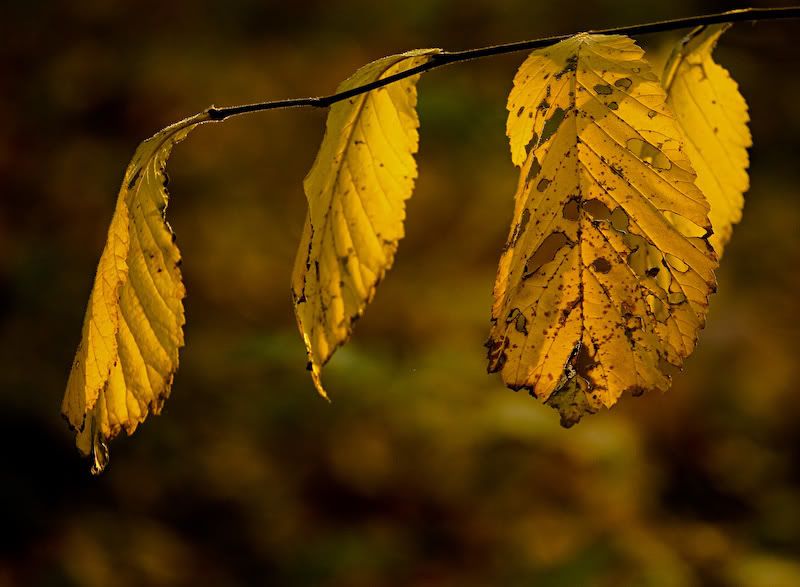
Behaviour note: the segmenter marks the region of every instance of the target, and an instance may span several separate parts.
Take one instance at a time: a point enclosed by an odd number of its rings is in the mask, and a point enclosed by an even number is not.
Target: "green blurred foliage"
[[[753,121],[752,184],[744,214],[719,273],[720,287],[698,349],[667,395],[623,400],[618,407],[563,431],[556,413],[486,375],[484,353],[495,266],[506,235],[516,178],[504,136],[505,99],[522,54],[500,57],[432,72],[420,81],[420,176],[397,261],[351,341],[326,369],[329,405],[313,391],[289,299],[289,277],[306,207],[300,184],[321,139],[325,113],[303,110],[264,113],[203,128],[178,148],[171,162],[171,219],[184,255],[188,322],[181,368],[163,416],[149,419],[133,438],[114,441],[110,467],[101,478],[91,479],[58,412],[94,271],[125,165],[138,142],[170,122],[208,106],[328,93],[360,64],[413,47],[461,48],[739,7],[739,2],[589,0],[571,5],[520,0],[344,2],[33,1],[9,0],[0,21],[0,408],[3,467],[0,477],[0,585],[206,585],[445,586],[496,585],[787,586],[800,584],[800,403],[798,396],[800,217],[798,26],[796,22],[737,25],[724,38],[718,53],[749,99]],[[639,38],[657,52],[675,34]]]

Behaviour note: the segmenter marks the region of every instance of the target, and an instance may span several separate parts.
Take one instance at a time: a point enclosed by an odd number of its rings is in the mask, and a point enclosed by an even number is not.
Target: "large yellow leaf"
[[[178,350],[183,344],[184,314],[182,300],[185,294],[179,267],[180,253],[174,242],[174,235],[165,218],[168,197],[166,189],[165,165],[172,148],[197,126],[209,120],[207,113],[202,113],[164,129],[138,147],[124,177],[84,319],[82,337],[74,360],[62,406],[63,415],[77,432],[77,446],[84,455],[93,454],[92,473],[101,472],[108,460],[107,442],[123,429],[130,435],[150,412],[158,414],[170,390],[174,373],[178,365]]]
[[[418,119],[416,111],[416,84],[419,76],[414,76],[333,105],[328,116],[325,136],[315,161],[304,183],[309,209],[294,268],[292,288],[297,321],[306,346],[313,380],[320,394],[326,395],[320,380],[320,369],[351,334],[353,326],[373,296],[377,285],[391,266],[399,241],[404,235],[405,202],[411,195],[417,172],[414,156],[418,147]],[[340,92],[402,72],[427,62],[439,49],[425,49],[383,58],[361,68],[337,88]]]
[[[533,52],[517,72],[509,99],[508,133],[514,162],[521,167],[512,228],[501,259],[494,291],[493,324],[489,341],[489,371],[501,371],[504,382],[513,389],[526,389],[560,411],[563,425],[575,423],[582,415],[614,404],[622,393],[668,388],[670,365],[678,367],[695,346],[698,330],[703,326],[710,292],[714,291],[716,258],[708,242],[708,205],[694,183],[695,175],[684,151],[681,135],[665,102],[665,92],[637,46],[628,37],[581,34],[554,46]],[[678,217],[691,231],[680,232],[671,221]]]
[[[748,123],[749,119],[747,105],[736,84],[725,69],[713,61],[712,53],[720,36],[731,25],[724,24],[698,28],[681,41],[674,50],[665,67],[663,83],[668,95],[668,103],[686,135],[686,149],[697,175],[696,185],[702,190],[710,205],[709,217],[714,231],[710,241],[719,257],[731,236],[732,225],[740,221],[744,202],[743,194],[750,187],[747,171],[749,163],[747,150],[752,144]]]

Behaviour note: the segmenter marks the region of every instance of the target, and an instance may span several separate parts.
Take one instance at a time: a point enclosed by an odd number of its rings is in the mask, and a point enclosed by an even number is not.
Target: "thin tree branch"
[[[248,113],[277,109],[301,107],[325,108],[333,104],[412,76],[454,63],[549,46],[572,36],[568,34],[459,51],[445,51],[434,55],[426,63],[391,76],[341,92],[325,96],[271,101],[245,105],[220,108],[212,107],[207,110],[211,120],[219,121],[230,117]],[[598,34],[618,34],[637,35],[662,32],[711,24],[788,19],[800,18],[800,6],[780,8],[748,8],[712,14],[667,20],[644,24],[589,31]]]

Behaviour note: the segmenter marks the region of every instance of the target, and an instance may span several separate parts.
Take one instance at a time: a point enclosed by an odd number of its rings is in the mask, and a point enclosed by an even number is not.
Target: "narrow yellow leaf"
[[[670,365],[678,368],[692,351],[706,315],[709,295],[715,288],[716,258],[708,242],[708,204],[694,183],[695,177],[660,82],[633,41],[625,36],[581,34],[548,48],[534,51],[517,72],[510,97],[507,129],[514,162],[521,166],[512,227],[502,255],[495,284],[491,334],[488,343],[490,372],[500,371],[504,382],[513,389],[524,389],[560,411],[563,425],[574,424],[583,415],[614,404],[623,393],[668,388]],[[687,225],[681,230],[671,221],[675,214]]]
[[[100,473],[108,461],[107,441],[124,430],[130,435],[150,412],[158,414],[170,390],[174,373],[178,365],[178,351],[184,342],[182,329],[184,322],[183,300],[185,293],[180,270],[180,253],[174,242],[174,235],[165,218],[167,203],[165,165],[172,148],[200,124],[209,121],[208,114],[204,112],[168,127],[142,143],[137,149],[125,173],[85,316],[81,340],[72,367],[61,409],[69,423],[77,432],[77,445],[83,455],[93,455],[92,473]]]
[[[405,201],[411,196],[417,172],[414,156],[418,147],[418,117],[416,111],[417,75],[333,105],[328,115],[325,135],[315,161],[303,184],[309,208],[293,274],[292,289],[296,316],[307,350],[312,378],[319,393],[327,398],[320,380],[320,369],[351,334],[353,326],[373,297],[377,285],[391,266],[399,241],[404,236]],[[364,66],[339,86],[340,92],[400,73],[425,63],[441,50],[424,49],[384,58]]]
[[[741,220],[744,199],[743,195],[749,188],[747,148],[752,145],[747,104],[727,70],[713,61],[712,54],[719,38],[731,25],[723,24],[697,28],[676,46],[665,67],[663,78],[670,106],[686,137],[686,149],[697,175],[696,185],[702,190],[710,205],[709,215],[714,232],[710,241],[719,257],[731,236],[733,225]]]

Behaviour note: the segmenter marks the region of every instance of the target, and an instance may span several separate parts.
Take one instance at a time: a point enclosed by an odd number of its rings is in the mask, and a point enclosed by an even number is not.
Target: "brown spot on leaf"
[[[603,257],[599,257],[592,262],[591,266],[596,272],[606,274],[610,272],[611,268],[611,264],[607,259]]]
[[[563,69],[554,75],[555,79],[560,80],[561,77],[567,73],[576,71],[577,61],[577,55],[573,55],[566,59],[564,70]]]
[[[617,80],[614,84],[615,86],[624,90],[628,90],[631,86],[632,82],[631,78],[624,77]]]

